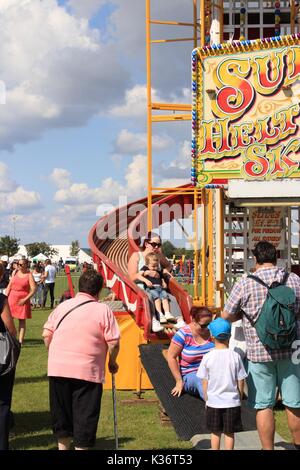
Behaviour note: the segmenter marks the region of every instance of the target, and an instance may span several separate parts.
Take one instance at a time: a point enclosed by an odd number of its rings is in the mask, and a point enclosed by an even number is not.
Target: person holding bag
[[[9,429],[12,397],[15,375],[15,367],[6,373],[0,373],[0,450],[9,450]],[[2,293],[0,293],[0,333],[5,333],[7,329],[13,337],[16,337],[17,333],[11,314],[6,296]],[[4,272],[4,268],[2,264],[0,264],[0,280],[2,279]]]
[[[255,273],[242,278],[234,284],[221,315],[223,319],[233,322],[241,317],[246,340],[247,350],[247,364],[248,406],[256,410],[256,419],[257,427],[263,450],[274,450],[275,421],[273,409],[276,403],[277,390],[280,390],[281,399],[286,411],[288,424],[296,450],[300,450],[300,371],[299,364],[294,359],[294,355],[300,336],[300,278],[294,273],[287,273],[284,269],[277,267],[277,252],[276,247],[267,241],[259,241],[252,252],[255,259]]]
[[[97,301],[103,284],[103,279],[100,274],[93,270],[88,270],[79,277],[79,292],[75,297],[61,303],[50,315],[44,326],[43,335],[45,346],[49,349],[48,360],[48,367],[50,408],[53,432],[57,439],[59,450],[70,450],[72,439],[76,450],[86,450],[94,446],[99,418],[102,393],[102,386],[105,376],[105,363],[107,352],[109,357],[108,366],[110,372],[115,374],[118,370],[118,365],[116,361],[119,349],[120,331],[116,320],[111,309],[106,305]]]

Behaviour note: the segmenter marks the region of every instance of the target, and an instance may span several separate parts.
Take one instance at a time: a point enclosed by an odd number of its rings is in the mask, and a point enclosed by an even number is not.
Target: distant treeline
[[[188,250],[184,248],[176,248],[171,242],[167,241],[165,241],[162,245],[162,250],[164,254],[167,258],[172,259],[174,254],[176,259],[180,258],[183,255],[185,255],[185,259],[193,259],[194,257],[194,251],[192,250]]]

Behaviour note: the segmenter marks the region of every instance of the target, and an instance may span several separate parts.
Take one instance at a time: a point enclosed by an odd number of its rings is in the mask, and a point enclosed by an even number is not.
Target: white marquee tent
[[[35,261],[45,261],[47,259],[47,255],[46,257],[43,253],[39,253],[39,254],[33,257],[32,260]]]
[[[51,257],[52,262],[54,262],[54,263],[59,261],[60,257],[65,261],[66,258],[70,256],[70,245],[49,245],[53,248],[57,250],[58,254]],[[80,249],[78,256],[78,260],[80,264],[84,262],[92,263],[93,262],[92,257],[87,254],[83,249]],[[22,257],[27,258],[28,254],[27,253],[26,247],[24,245],[20,245],[18,253],[11,258],[14,259],[21,259]],[[33,257],[34,260],[37,257]],[[39,255],[36,256],[40,256],[40,253]]]

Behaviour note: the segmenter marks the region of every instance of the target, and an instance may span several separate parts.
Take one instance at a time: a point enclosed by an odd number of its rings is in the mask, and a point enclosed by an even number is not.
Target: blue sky
[[[0,77],[6,88],[6,103],[0,105],[0,235],[13,235],[12,215],[15,216],[15,234],[23,244],[41,240],[56,244],[67,244],[77,238],[86,247],[88,232],[97,219],[97,211],[102,204],[118,204],[119,195],[132,200],[146,195],[146,87],[145,54],[145,5],[143,0],[3,0],[0,5]],[[154,173],[156,185],[177,184],[189,181],[189,123],[179,124],[160,124],[154,127]],[[190,102],[190,56],[192,44],[156,50],[153,60],[153,98],[158,101]],[[190,0],[153,0],[152,16],[158,19],[191,19]],[[169,37],[171,33],[160,30],[156,37]]]

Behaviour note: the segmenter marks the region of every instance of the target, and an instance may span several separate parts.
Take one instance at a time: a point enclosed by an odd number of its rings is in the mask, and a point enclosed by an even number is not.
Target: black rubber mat
[[[158,397],[172,422],[178,437],[183,440],[190,440],[195,434],[204,434],[208,433],[205,422],[205,406],[203,400],[185,393],[180,397],[173,397],[170,392],[175,385],[174,380],[162,351],[167,347],[161,344],[145,344],[139,346],[142,363],[146,371]],[[242,410],[242,416],[244,431],[256,430],[255,417],[255,412],[247,408],[243,401]]]

